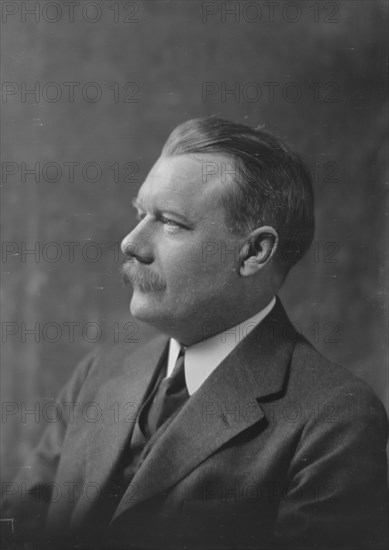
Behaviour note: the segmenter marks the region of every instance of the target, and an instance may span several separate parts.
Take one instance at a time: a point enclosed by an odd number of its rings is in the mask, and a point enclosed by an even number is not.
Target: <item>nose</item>
[[[140,262],[150,264],[153,260],[153,256],[151,242],[151,236],[144,226],[142,221],[121,241],[121,251],[127,256],[134,258]]]

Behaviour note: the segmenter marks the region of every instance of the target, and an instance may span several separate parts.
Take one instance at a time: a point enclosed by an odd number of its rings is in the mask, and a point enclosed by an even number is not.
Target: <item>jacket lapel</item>
[[[96,397],[96,402],[101,410],[101,415],[99,421],[91,425],[94,430],[88,438],[85,484],[92,483],[101,488],[105,486],[116,466],[125,447],[130,440],[134,429],[137,413],[158,370],[167,353],[167,337],[159,335],[146,346],[143,346],[135,353],[125,358],[117,376],[102,386]],[[76,525],[90,508],[90,503],[85,499],[79,499],[73,517]],[[107,370],[113,365],[106,365]]]
[[[188,474],[210,455],[238,434],[264,418],[264,414],[259,404],[261,399],[282,392],[286,383],[288,366],[297,336],[278,298],[277,302],[271,313],[253,330],[213,372],[196,393],[192,396],[152,447],[119,504],[112,521],[113,521],[130,507],[167,490]],[[125,498],[132,494],[136,498]]]

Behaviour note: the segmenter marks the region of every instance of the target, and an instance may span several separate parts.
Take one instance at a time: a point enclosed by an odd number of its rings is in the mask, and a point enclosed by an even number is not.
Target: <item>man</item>
[[[366,385],[339,366],[326,361],[291,325],[277,295],[291,267],[304,255],[312,242],[314,226],[311,180],[301,159],[281,142],[262,131],[212,117],[188,121],[174,130],[134,201],[140,222],[121,243],[124,254],[123,279],[134,286],[130,309],[133,316],[159,329],[162,333],[146,344],[118,347],[89,355],[79,366],[58,400],[64,412],[60,422],[51,425],[15,483],[7,486],[6,500],[18,531],[36,536],[39,524],[55,546],[67,536],[80,547],[163,548],[385,548],[387,419],[382,405]],[[92,405],[99,411],[97,422],[88,422],[85,413]]]

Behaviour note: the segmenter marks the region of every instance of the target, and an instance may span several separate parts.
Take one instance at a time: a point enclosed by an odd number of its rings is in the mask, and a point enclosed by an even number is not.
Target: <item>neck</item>
[[[181,344],[185,346],[191,346],[208,339],[236,326],[263,310],[271,301],[274,295],[269,295],[259,303],[257,303],[246,309],[236,309],[232,314],[228,315],[224,312],[218,316],[205,316],[201,319],[195,322],[188,324],[183,322],[178,326],[164,326],[161,330],[170,337],[175,339]]]

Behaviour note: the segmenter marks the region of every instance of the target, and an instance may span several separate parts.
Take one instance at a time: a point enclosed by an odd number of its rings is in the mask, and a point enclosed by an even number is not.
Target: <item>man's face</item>
[[[134,317],[151,324],[172,335],[179,334],[200,333],[204,323],[217,319],[221,319],[236,307],[240,285],[238,254],[239,243],[226,224],[224,207],[221,201],[221,194],[226,192],[225,186],[232,183],[227,180],[223,184],[220,177],[205,178],[203,174],[204,162],[228,163],[228,159],[220,155],[204,155],[200,158],[189,155],[160,159],[155,164],[139,191],[134,203],[138,211],[139,225],[122,241],[122,249],[129,257],[123,268],[123,278],[133,284],[134,288],[130,309]]]

